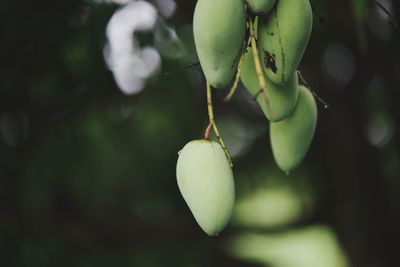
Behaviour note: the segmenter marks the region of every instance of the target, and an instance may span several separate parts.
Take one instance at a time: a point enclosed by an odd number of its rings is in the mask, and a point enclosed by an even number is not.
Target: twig
[[[193,63],[179,68],[171,71],[164,72],[165,77],[166,76],[170,75],[175,74],[188,69],[196,66],[200,64],[199,62],[195,62],[197,63]]]
[[[325,20],[320,14],[311,1],[310,3],[312,10],[312,11],[318,18],[318,20],[320,24],[324,24]]]
[[[207,86],[207,101],[208,111],[209,121],[219,142],[225,153],[229,162],[231,167],[233,167],[233,163],[230,155],[227,148],[224,143],[214,119],[214,113],[212,101],[212,89],[208,81],[206,82]]]
[[[330,107],[329,103],[328,103],[323,99],[310,87],[308,83],[302,75],[300,71],[298,69],[298,75],[300,79],[300,82],[307,87],[318,101],[322,104],[323,104],[324,108],[326,109]]]

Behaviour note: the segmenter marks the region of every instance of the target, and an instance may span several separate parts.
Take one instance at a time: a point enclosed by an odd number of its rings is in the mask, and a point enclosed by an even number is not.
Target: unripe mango
[[[179,153],[176,172],[178,185],[182,195],[199,225],[209,236],[216,236],[227,224],[231,217],[234,204],[235,194],[235,188],[232,170],[229,162],[220,144],[212,141],[204,140],[196,140],[188,143]]]
[[[269,94],[269,99],[270,109],[267,107],[264,96],[262,94],[257,97],[257,101],[266,117],[272,122],[280,121],[292,113],[296,106],[298,98],[298,76],[295,71],[285,85],[279,86],[272,82],[264,75],[265,80]],[[244,85],[252,95],[256,95],[260,91],[260,87],[254,64],[253,53],[249,47],[247,52],[246,52],[241,74],[241,80]]]
[[[270,138],[273,155],[277,164],[281,170],[288,172],[298,166],[304,158],[307,152],[313,138],[316,126],[317,118],[317,108],[314,97],[309,90],[302,86],[299,86],[299,99],[295,111],[290,116],[279,122],[270,123]]]
[[[258,45],[260,56],[262,60],[263,69],[268,78],[275,83],[281,85],[285,84],[290,78],[297,68],[303,55],[311,34],[313,17],[309,0],[279,0],[273,10],[267,18],[259,18],[258,29]]]
[[[199,0],[196,5],[193,22],[194,38],[197,52],[201,66],[206,78],[214,88],[218,88],[225,87],[233,78],[237,70],[238,61],[239,61],[244,41],[246,29],[246,12],[244,4],[242,0]]]
[[[246,0],[248,7],[254,14],[266,14],[271,11],[276,1],[274,0]]]

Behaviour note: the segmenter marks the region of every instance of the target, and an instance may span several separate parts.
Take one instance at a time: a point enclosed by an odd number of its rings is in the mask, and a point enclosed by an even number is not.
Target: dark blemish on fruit
[[[268,35],[273,36],[275,35],[273,34],[275,33],[271,32],[269,33],[268,34]]]
[[[275,74],[277,71],[277,69],[275,57],[276,57],[274,53],[270,53],[269,51],[265,50],[264,51],[264,57],[265,67],[271,69]]]

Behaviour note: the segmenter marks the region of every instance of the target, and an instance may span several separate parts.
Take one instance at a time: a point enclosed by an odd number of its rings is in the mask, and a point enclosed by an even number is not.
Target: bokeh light
[[[323,67],[327,72],[327,73],[336,86],[340,88],[344,88],[352,79],[356,69],[356,64],[355,59],[352,53],[348,48],[341,44],[330,44],[325,48],[322,60]]]
[[[105,59],[108,64],[109,68],[113,71],[115,79],[120,89],[127,94],[134,94],[139,92],[145,87],[147,79],[154,74],[160,68],[161,60],[158,51],[151,47],[140,48],[138,40],[134,39],[134,32],[139,31],[148,31],[153,29],[157,20],[157,11],[152,5],[144,1],[134,1],[119,9],[110,20],[107,26],[107,33],[108,43],[104,50]]]
[[[284,233],[262,234],[249,233],[238,235],[228,242],[228,251],[236,257],[252,262],[260,263],[264,266],[281,267],[346,267],[350,266],[344,253],[332,229],[323,225],[316,225],[305,228],[293,230]]]

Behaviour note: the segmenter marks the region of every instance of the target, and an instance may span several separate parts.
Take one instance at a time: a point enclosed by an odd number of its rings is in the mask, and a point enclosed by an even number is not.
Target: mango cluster
[[[195,43],[201,67],[208,82],[214,88],[224,88],[231,84],[235,77],[239,78],[250,93],[255,97],[270,125],[270,140],[274,158],[279,168],[288,173],[299,165],[307,153],[314,135],[317,119],[317,108],[314,97],[310,90],[299,83],[299,74],[297,69],[311,35],[313,19],[309,0],[198,0],[194,14],[193,26]],[[177,166],[177,177],[179,189],[201,228],[209,235],[217,235],[228,223],[232,213],[235,193],[233,175],[227,156],[219,143],[207,140],[197,140],[189,143],[180,151]],[[261,79],[265,80],[266,91],[262,90]],[[251,42],[249,36],[254,38],[255,42]]]

